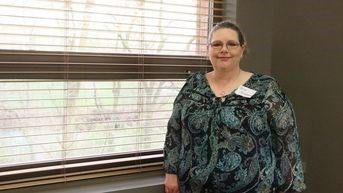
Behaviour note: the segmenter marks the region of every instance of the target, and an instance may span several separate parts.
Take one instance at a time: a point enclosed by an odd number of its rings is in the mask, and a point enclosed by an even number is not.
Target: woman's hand
[[[164,185],[165,187],[165,193],[180,193],[179,188],[178,178],[177,175],[173,174],[166,174],[165,177]]]

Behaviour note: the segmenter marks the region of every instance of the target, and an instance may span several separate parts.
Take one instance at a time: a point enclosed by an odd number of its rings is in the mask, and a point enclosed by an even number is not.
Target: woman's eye
[[[215,43],[211,45],[214,47],[221,47],[223,45],[219,43]]]
[[[230,42],[226,43],[228,44],[228,46],[234,47],[232,46],[237,46],[238,44],[234,42]]]

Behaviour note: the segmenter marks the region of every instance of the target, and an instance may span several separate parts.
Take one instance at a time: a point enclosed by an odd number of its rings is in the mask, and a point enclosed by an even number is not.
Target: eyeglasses
[[[220,41],[214,41],[210,43],[211,48],[217,51],[219,51],[223,49],[224,43]],[[241,47],[241,44],[237,42],[232,41],[228,41],[225,45],[226,47],[229,51],[237,49],[240,45]]]

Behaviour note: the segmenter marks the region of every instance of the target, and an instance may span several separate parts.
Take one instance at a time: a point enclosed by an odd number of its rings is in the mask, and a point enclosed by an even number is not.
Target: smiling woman
[[[222,28],[216,27],[213,28],[209,35],[209,42],[208,54],[213,67],[215,70],[215,72],[228,71],[240,68],[239,67],[239,63],[245,51],[246,47],[246,43],[243,35],[241,31],[236,27],[229,24],[225,24],[228,26],[222,26]]]
[[[224,21],[217,24],[210,33],[209,39],[208,54],[214,70],[207,73],[195,73],[189,77],[176,98],[174,102],[173,112],[169,120],[167,133],[164,147],[166,176],[165,181],[165,187],[166,193],[208,193],[212,192],[229,193],[240,193],[244,192],[259,193],[301,192],[305,189],[304,178],[300,150],[298,130],[292,105],[280,88],[274,78],[270,76],[243,71],[240,67],[240,62],[246,46],[242,33],[236,25],[229,21]]]
[[[220,20],[227,17],[215,14],[224,12],[225,2],[206,0],[179,0],[171,2],[150,0],[87,1],[81,0],[48,0],[16,1],[4,0],[0,2],[0,64],[0,119],[3,124],[0,129],[0,189],[111,175],[122,173],[161,169],[163,159],[162,150],[166,130],[165,126],[171,113],[172,103],[190,71],[205,71],[211,67],[206,57],[206,45],[208,28],[214,20]]]
[[[214,71],[210,72],[206,75],[209,83],[212,89],[216,96],[222,97],[229,94],[239,86],[245,82],[251,77],[252,73],[247,72],[240,70],[240,61],[242,58],[245,50],[246,44],[241,31],[237,28],[232,28],[235,27],[228,24],[223,28],[215,28],[211,31],[209,39],[210,43],[208,47],[208,52],[209,58],[213,67]],[[227,79],[224,81],[220,81],[220,77],[224,77]],[[231,76],[226,76],[223,74],[231,74]]]

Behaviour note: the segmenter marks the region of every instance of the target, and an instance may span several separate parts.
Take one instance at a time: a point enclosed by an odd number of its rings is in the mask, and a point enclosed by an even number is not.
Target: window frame
[[[165,80],[180,79],[185,79],[190,73],[199,71],[204,72],[212,71],[212,67],[209,60],[206,56],[162,55],[120,54],[98,53],[74,52],[8,50],[7,50],[0,50],[0,81],[4,79],[19,80],[36,80],[40,81],[47,80],[89,80],[93,81],[102,80],[154,80],[161,79]],[[152,151],[143,151],[124,154],[99,156],[76,159],[59,160],[55,161],[11,166],[0,168],[0,172],[8,172],[7,175],[0,176],[0,190],[37,185],[54,183],[93,178],[134,173],[148,171],[161,170],[163,165],[163,150],[156,150]],[[215,23],[224,19],[225,11],[221,10],[225,8],[221,3],[226,2],[223,0],[215,0],[214,7],[209,7],[209,9],[214,9],[212,14],[218,16],[211,19],[214,19],[207,24],[211,26]],[[53,169],[41,169],[57,166],[68,166],[73,164],[76,166],[69,168],[65,167]],[[126,158],[126,161],[115,162],[114,160],[120,160]],[[113,162],[104,162],[109,160],[113,160]],[[85,163],[89,163],[89,165],[81,165]]]
[[[36,81],[53,80],[60,81],[89,80],[93,81],[104,80],[174,80],[185,79],[190,73],[198,71],[206,72],[213,68],[207,58],[196,56],[153,55],[121,54],[93,53],[78,53],[74,52],[70,53],[60,52],[36,51],[0,50],[0,81],[6,79]],[[163,150],[154,150],[156,151],[135,152],[123,154],[74,159],[65,159],[56,161],[10,166],[0,168],[0,173],[5,174],[0,176],[0,190],[39,185],[94,178],[109,176],[143,172],[148,171],[162,170],[163,166]],[[114,65],[109,68],[105,68],[106,71],[115,71],[120,73],[95,73],[91,71],[82,71],[82,73],[70,73],[75,69],[82,68],[85,61],[93,64],[94,69],[109,64],[119,64],[118,66]],[[129,61],[134,65],[130,68],[125,68],[125,62]],[[75,67],[70,65],[74,62],[78,63]],[[62,60],[68,57],[68,62]],[[116,160],[126,159],[126,161],[116,161]],[[22,63],[30,60],[29,64]],[[165,74],[155,73],[156,72],[165,72]],[[144,63],[139,63],[140,60],[144,60]],[[73,168],[67,168],[72,164]],[[162,67],[165,71],[160,71]],[[161,64],[165,65],[164,69]],[[24,64],[26,68],[22,68]],[[90,70],[94,70],[91,66]],[[54,71],[50,70],[54,67]]]
[[[38,163],[17,165],[13,166],[3,167],[0,170],[0,172],[8,173],[9,174],[0,176],[0,181],[8,183],[1,183],[1,186],[13,184],[11,183],[29,179],[40,178],[44,176],[48,177],[50,179],[60,178],[62,174],[63,177],[74,176],[82,172],[82,175],[107,171],[117,171],[129,169],[142,169],[147,168],[153,166],[161,167],[163,160],[163,150],[155,150],[153,151],[145,151],[133,152],[122,154],[101,156],[84,158],[63,160],[63,159],[54,161]],[[114,160],[110,162],[105,162],[109,160]],[[134,158],[140,157],[138,160]],[[134,159],[124,159],[126,158],[132,158]],[[83,163],[90,163],[86,165]],[[116,162],[115,160],[120,160]]]
[[[120,54],[96,53],[72,52],[31,51],[6,50],[0,50],[0,79],[36,79],[41,80],[45,79],[50,80],[112,80],[162,79],[184,79],[190,72],[201,71],[205,71],[212,68],[208,59],[203,56],[157,55]]]

